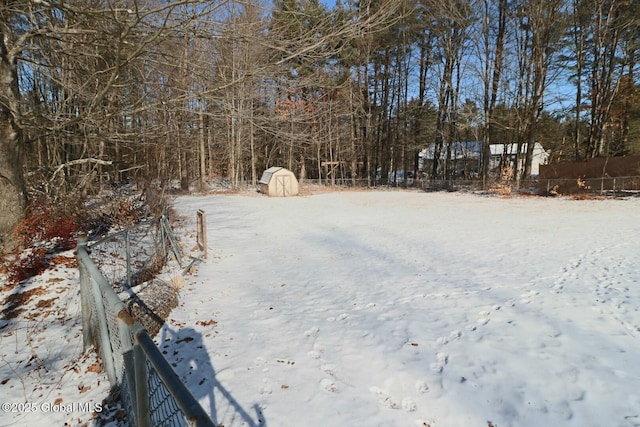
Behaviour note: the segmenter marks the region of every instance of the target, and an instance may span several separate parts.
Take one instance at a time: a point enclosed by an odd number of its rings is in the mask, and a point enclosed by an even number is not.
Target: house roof
[[[466,141],[464,142],[455,142],[451,144],[451,157],[456,159],[471,158],[475,158],[479,157],[482,151],[483,141]],[[435,144],[433,143],[419,153],[420,157],[432,159],[434,157],[435,149]],[[441,153],[441,157],[445,155],[446,151],[446,145]]]
[[[480,158],[482,153],[483,141],[466,141],[464,142],[454,142],[451,146],[451,158],[458,159],[463,159]],[[517,143],[509,144],[490,144],[490,151],[492,156],[513,155],[517,154]],[[420,157],[430,159],[434,158],[435,148],[433,143],[419,153]],[[536,142],[534,146],[534,154],[548,155],[540,143]],[[526,153],[528,143],[521,144],[521,154]],[[446,150],[446,145],[440,155],[441,157],[445,156]]]

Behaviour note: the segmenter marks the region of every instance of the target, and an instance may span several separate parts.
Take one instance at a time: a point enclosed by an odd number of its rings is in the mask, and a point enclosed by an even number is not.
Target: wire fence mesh
[[[179,408],[175,400],[167,388],[162,382],[155,369],[148,364],[148,382],[150,407],[154,409],[150,413],[150,417],[151,425],[156,426],[187,426],[186,421]]]
[[[83,343],[85,350],[93,344],[97,348],[112,386],[117,387],[130,425],[135,426],[213,426],[214,424],[187,388],[180,380],[144,328],[130,316],[125,304],[118,296],[116,292],[126,291],[154,276],[164,264],[169,253],[173,253],[181,264],[181,253],[165,215],[103,238],[89,247],[85,238],[79,238],[77,252],[80,274],[83,326]]]
[[[126,229],[109,235],[95,242],[90,245],[92,258],[104,276],[117,292],[123,291],[153,278],[165,264],[168,254],[173,253],[180,266],[182,261],[182,254],[165,215],[159,216]]]

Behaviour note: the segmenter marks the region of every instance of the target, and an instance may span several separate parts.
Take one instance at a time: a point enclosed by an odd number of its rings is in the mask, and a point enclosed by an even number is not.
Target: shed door
[[[291,183],[291,177],[287,175],[280,176],[276,176],[276,193],[284,197],[291,195],[291,191],[290,187]]]

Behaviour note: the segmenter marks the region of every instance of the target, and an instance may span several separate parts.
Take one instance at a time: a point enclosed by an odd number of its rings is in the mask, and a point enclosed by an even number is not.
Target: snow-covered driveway
[[[579,201],[537,198],[502,198],[454,193],[384,192],[340,192],[282,199],[251,195],[183,196],[174,201],[175,209],[187,218],[179,232],[184,241],[194,242],[195,211],[202,208],[207,214],[209,256],[183,290],[181,303],[157,339],[167,356],[217,423],[231,426],[490,426],[640,426],[640,199]]]

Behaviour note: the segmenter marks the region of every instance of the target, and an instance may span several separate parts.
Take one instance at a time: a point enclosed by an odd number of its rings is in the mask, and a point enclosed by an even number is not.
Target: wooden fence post
[[[197,212],[197,244],[199,248],[203,253],[203,257],[207,259],[207,245],[206,222],[206,217],[205,213],[201,208]]]

